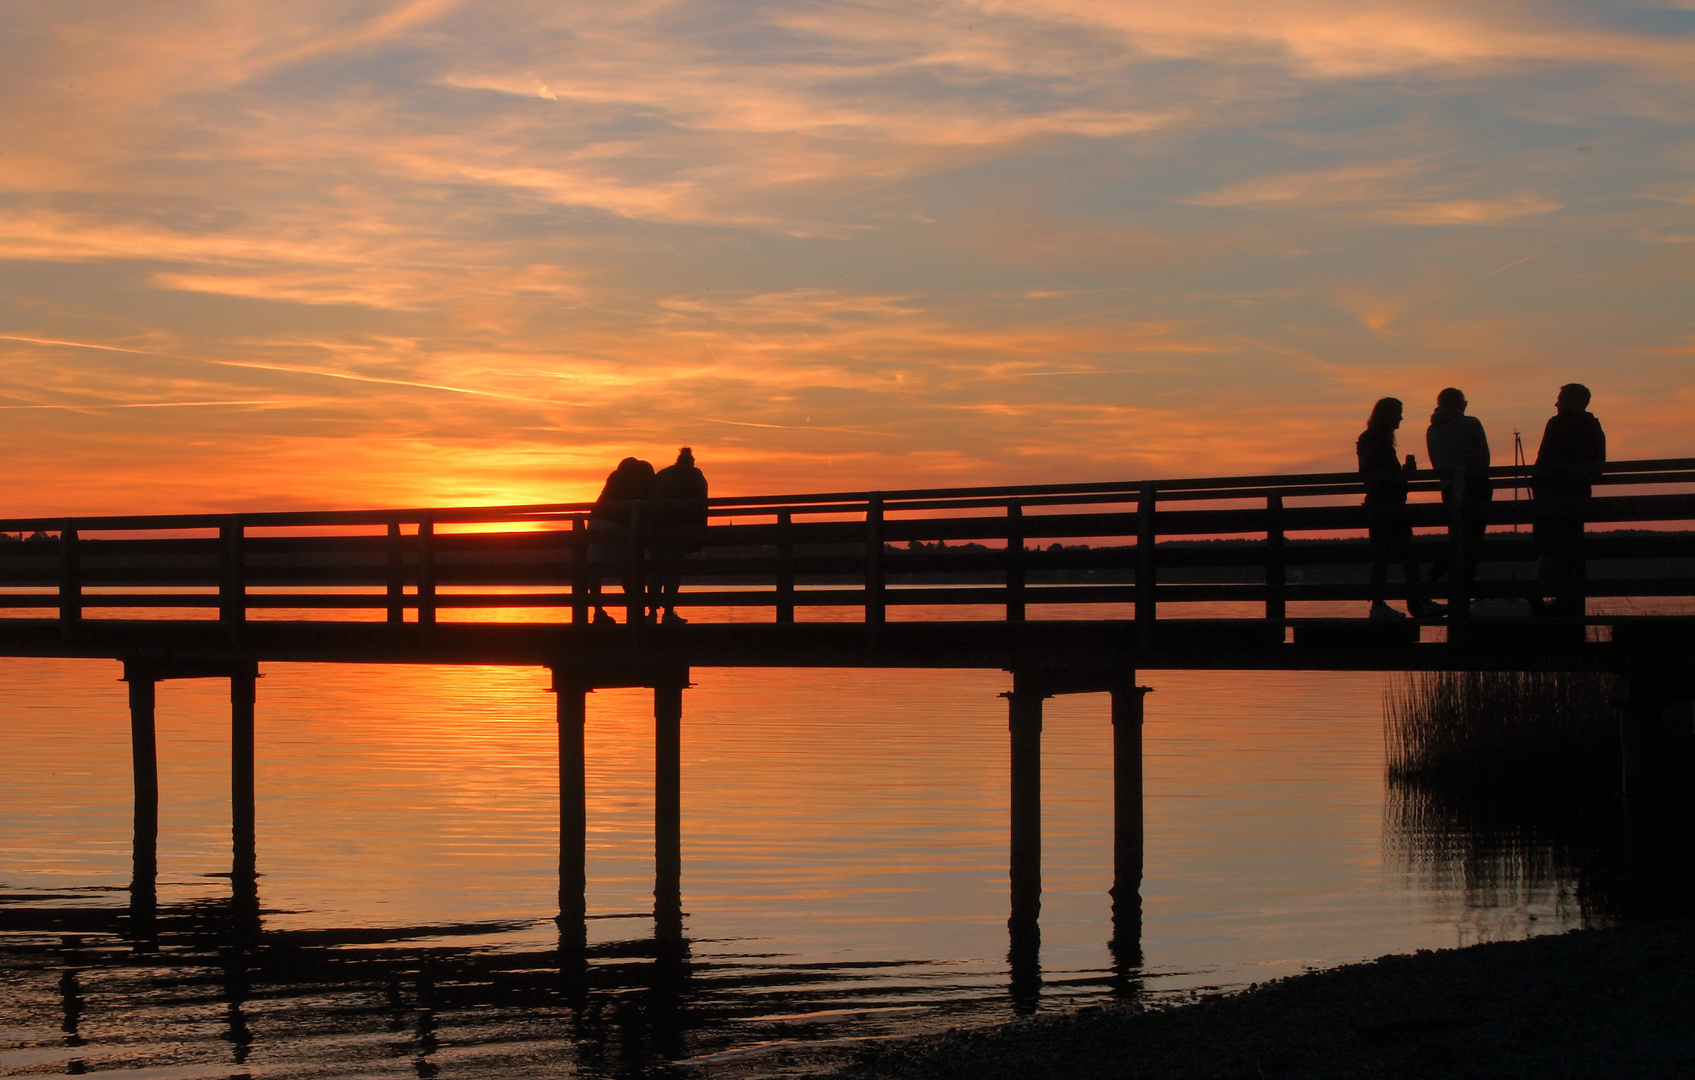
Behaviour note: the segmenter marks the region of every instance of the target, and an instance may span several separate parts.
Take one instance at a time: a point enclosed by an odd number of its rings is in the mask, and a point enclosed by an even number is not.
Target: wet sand
[[[1417,1077],[1562,1078],[1695,1076],[1695,921],[1678,920],[1401,956],[1288,978],[1241,992],[1163,1008],[1108,1007],[872,1046],[830,1075],[845,1080],[1048,1078],[1294,1078]]]

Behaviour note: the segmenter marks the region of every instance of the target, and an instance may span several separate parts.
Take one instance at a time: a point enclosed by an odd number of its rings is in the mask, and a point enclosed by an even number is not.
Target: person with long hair
[[[623,571],[630,564],[629,530],[632,523],[632,513],[637,503],[653,497],[655,472],[650,462],[626,456],[609,476],[589,515],[587,526],[591,539],[588,551],[587,593],[594,606],[593,623],[612,624],[617,621],[604,609],[602,597],[602,578],[607,577],[620,581],[626,593],[641,586],[643,582]]]
[[[1374,553],[1369,579],[1374,591],[1369,614],[1372,619],[1398,619],[1406,617],[1388,605],[1386,594],[1389,563],[1399,550],[1405,580],[1411,586],[1421,581],[1420,567],[1406,551],[1414,533],[1407,513],[1408,485],[1402,473],[1416,469],[1416,459],[1410,454],[1403,465],[1398,456],[1395,433],[1403,421],[1403,404],[1398,398],[1386,397],[1376,401],[1365,428],[1356,443],[1359,472],[1365,480],[1369,535]],[[1408,614],[1418,617],[1439,613],[1439,607],[1413,597],[1406,600]]]

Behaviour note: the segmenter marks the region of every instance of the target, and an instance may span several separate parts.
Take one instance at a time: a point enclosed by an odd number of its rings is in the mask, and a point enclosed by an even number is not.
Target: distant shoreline
[[[852,1063],[813,1075],[851,1080],[999,1080],[1005,1078],[1198,1080],[1202,1078],[1517,1077],[1538,1079],[1695,1076],[1695,920],[1676,920],[1397,956],[1296,976],[1184,1006],[1091,1008],[987,1028],[882,1043],[863,1049]]]

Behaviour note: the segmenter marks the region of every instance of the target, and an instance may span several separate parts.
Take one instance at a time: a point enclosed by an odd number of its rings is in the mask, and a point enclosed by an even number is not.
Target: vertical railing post
[[[779,569],[776,581],[776,621],[781,624],[792,624],[795,620],[795,595],[794,548],[792,536],[792,513],[790,509],[784,508],[777,511],[777,519],[779,539],[777,547]]]
[[[1007,589],[1006,618],[1008,622],[1021,622],[1026,620],[1025,586],[1026,580],[1023,506],[1015,501],[1009,503],[1007,509],[1007,559],[1005,572]]]
[[[579,516],[572,519],[569,550],[571,563],[570,582],[571,602],[571,624],[584,626],[588,621],[588,552],[586,518]]]
[[[1135,613],[1138,647],[1147,648],[1153,645],[1156,616],[1155,516],[1157,494],[1154,482],[1145,480],[1140,486],[1138,502],[1135,586]]]
[[[398,518],[391,518],[387,524],[386,565],[386,580],[387,622],[391,624],[404,623],[404,557],[401,524]]]
[[[1468,572],[1470,555],[1468,537],[1467,477],[1465,468],[1457,468],[1454,472],[1449,519],[1449,575],[1450,597],[1447,636],[1449,645],[1464,646],[1470,613]]]
[[[627,626],[633,629],[642,625],[646,616],[646,579],[643,502],[637,499],[631,506],[628,535],[627,568],[623,583]]]
[[[77,527],[71,519],[65,519],[60,528],[59,562],[59,617],[63,634],[69,635],[82,618],[82,577],[80,563],[79,540]]]
[[[418,525],[418,545],[417,592],[418,622],[421,628],[433,626],[436,621],[435,547],[432,516],[425,512],[420,518]],[[428,634],[427,629],[421,629],[422,633]]]
[[[884,496],[880,493],[872,493],[867,499],[865,553],[865,623],[868,629],[868,639],[875,646],[877,638],[877,629],[884,625],[886,619],[884,537]]]
[[[1265,579],[1267,588],[1266,615],[1267,620],[1281,621],[1286,618],[1286,582],[1285,539],[1283,527],[1283,499],[1281,494],[1274,493],[1267,496],[1268,525],[1267,532],[1267,558],[1265,570]]]
[[[231,517],[220,525],[220,616],[231,638],[237,637],[246,618],[246,591],[244,526],[239,515]]]

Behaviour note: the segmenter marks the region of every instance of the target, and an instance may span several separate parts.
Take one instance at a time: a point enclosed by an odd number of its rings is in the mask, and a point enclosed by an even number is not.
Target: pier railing
[[[0,520],[0,609],[73,626],[83,619],[214,618],[235,626],[251,618],[371,618],[432,624],[444,610],[537,608],[521,617],[583,624],[601,602],[639,618],[664,571],[683,572],[682,608],[739,609],[737,620],[804,621],[812,614],[880,625],[894,608],[923,606],[925,619],[1132,619],[1150,634],[1156,621],[1196,612],[1272,626],[1361,615],[1372,596],[1450,601],[1453,627],[1467,618],[1466,598],[1513,602],[1552,593],[1672,604],[1695,597],[1695,458],[1614,462],[1583,474],[1593,497],[1532,500],[1535,469],[1501,467],[1465,477],[1426,471],[1373,478],[1347,473],[816,494],[708,500],[708,526],[688,538],[694,550],[677,563],[674,534],[651,524],[671,507],[634,504],[628,529],[590,530],[588,504],[428,509]],[[1362,479],[1406,481],[1411,497],[1403,519],[1417,531],[1409,545],[1372,545]],[[1379,559],[1478,567],[1475,581],[1456,571],[1445,581],[1372,587],[1363,567]],[[1537,559],[1588,561],[1588,577],[1535,581]],[[1586,526],[1579,537],[1537,542],[1534,527],[1562,521]],[[1441,499],[1441,487],[1485,483],[1493,500]]]

